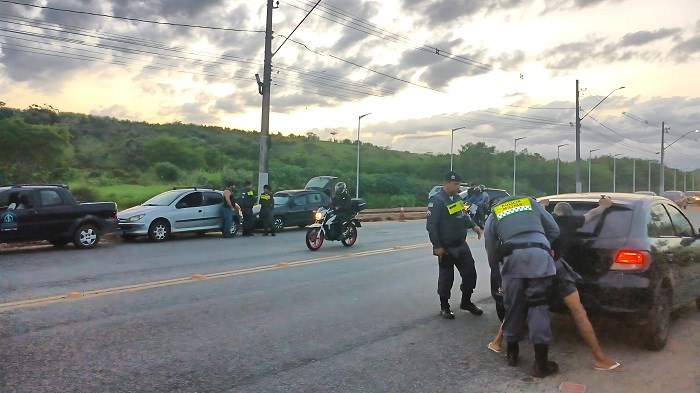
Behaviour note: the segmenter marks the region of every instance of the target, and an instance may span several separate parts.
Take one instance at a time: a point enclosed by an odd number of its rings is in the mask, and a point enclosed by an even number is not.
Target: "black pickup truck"
[[[16,185],[12,186],[0,186],[0,243],[46,240],[56,247],[62,247],[72,241],[77,248],[84,249],[92,248],[97,245],[102,234],[115,232],[117,228],[117,204],[112,202],[80,203],[76,201],[66,186],[62,185]]]

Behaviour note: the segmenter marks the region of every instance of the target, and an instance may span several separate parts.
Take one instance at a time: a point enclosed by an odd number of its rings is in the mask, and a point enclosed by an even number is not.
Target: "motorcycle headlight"
[[[140,221],[144,216],[145,218],[145,214],[139,214],[141,215],[136,215],[128,218],[127,221],[131,222],[135,222]]]
[[[315,220],[318,221],[322,220],[324,216],[324,213],[320,212],[316,212],[314,216]]]

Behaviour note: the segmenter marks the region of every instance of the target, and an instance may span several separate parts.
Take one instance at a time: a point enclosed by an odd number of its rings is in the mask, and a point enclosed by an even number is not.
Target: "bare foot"
[[[490,342],[487,347],[494,352],[499,353],[501,352],[502,348],[500,343],[492,342]]]
[[[613,360],[608,358],[603,358],[605,359],[598,359],[594,360],[594,368],[598,370],[610,370],[621,371],[624,367],[619,363]]]

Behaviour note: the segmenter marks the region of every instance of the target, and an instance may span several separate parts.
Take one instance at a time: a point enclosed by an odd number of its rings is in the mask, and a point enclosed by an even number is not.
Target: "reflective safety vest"
[[[505,243],[516,236],[524,233],[533,232],[545,233],[539,214],[535,213],[532,203],[538,203],[527,197],[516,196],[504,199],[492,208],[492,213],[494,217],[493,223],[497,236]]]

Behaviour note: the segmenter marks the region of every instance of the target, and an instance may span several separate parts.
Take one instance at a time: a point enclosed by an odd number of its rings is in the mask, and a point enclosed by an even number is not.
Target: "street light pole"
[[[451,129],[451,138],[450,157],[450,171],[454,170],[453,169],[453,154],[454,136],[454,132],[461,129],[463,129],[466,127],[457,127],[459,128],[455,128]]]
[[[576,80],[576,120],[575,124],[576,132],[576,193],[582,193],[581,168],[580,141],[581,125],[581,121],[587,116],[595,109],[604,101],[614,92],[621,89],[626,88],[622,86],[613,90],[597,104],[582,117],[580,117],[579,90],[579,80]]]
[[[517,145],[517,141],[520,140],[527,138],[525,137],[521,137],[519,138],[515,138],[514,141],[514,147],[513,168],[513,195],[516,195],[516,163]]]
[[[368,113],[358,117],[358,121],[357,144],[357,154],[356,177],[356,198],[359,198],[359,187],[360,153],[360,122],[362,118],[372,113]]]
[[[620,156],[622,154],[616,154],[614,155],[613,156],[613,179],[613,193],[617,192],[616,191],[616,157]]]
[[[633,188],[632,193],[636,192],[636,159],[637,158],[633,159],[633,185],[632,183]]]
[[[557,146],[557,175],[556,190],[556,194],[558,195],[560,191],[560,148],[566,146],[570,145],[568,143],[566,144],[561,144]]]
[[[593,149],[589,151],[589,160],[588,165],[589,169],[588,180],[588,191],[590,194],[591,190],[591,163],[592,152],[594,152],[599,150],[601,149]]]
[[[648,191],[652,190],[651,189],[651,167],[652,161],[649,161],[648,166]]]

